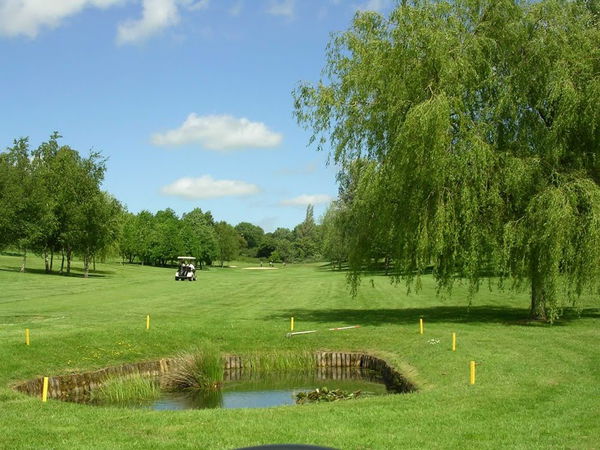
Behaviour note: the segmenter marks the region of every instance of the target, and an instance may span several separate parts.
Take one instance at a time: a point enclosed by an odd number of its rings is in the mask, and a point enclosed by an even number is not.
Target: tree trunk
[[[26,264],[27,250],[25,249],[23,249],[23,260],[22,265],[20,269],[20,272],[25,272],[26,268]]]
[[[54,270],[53,269],[53,259],[54,253],[52,249],[50,252],[50,271]]]
[[[44,250],[44,257],[45,269],[45,273],[50,273],[50,265],[49,261],[48,254],[47,250]]]
[[[92,256],[93,268],[94,273],[96,270],[96,264],[95,255]]]
[[[89,274],[89,263],[90,257],[88,253],[87,252],[84,256],[84,278],[88,278]]]
[[[543,283],[543,278],[540,274],[535,271],[531,279],[531,294],[530,317],[535,320],[540,320],[547,321],[546,307],[546,297],[544,288]]]
[[[70,274],[71,268],[71,263],[72,251],[71,249],[67,249],[66,254],[67,260],[67,264],[66,273],[69,274]]]
[[[62,258],[61,263],[60,274],[62,275],[64,271],[64,266],[65,256],[64,249],[62,250],[61,251]]]

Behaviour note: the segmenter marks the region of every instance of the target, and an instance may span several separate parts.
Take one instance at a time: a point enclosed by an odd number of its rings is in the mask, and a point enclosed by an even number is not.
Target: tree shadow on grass
[[[23,273],[24,275],[31,274],[35,275],[56,276],[78,278],[84,278],[84,274],[82,269],[76,268],[72,268],[70,273],[67,274],[66,272],[62,274],[57,271],[46,273],[45,269],[31,268],[27,268]],[[110,271],[90,271],[87,278],[104,278],[108,274],[115,273]],[[0,267],[0,271],[5,272],[20,272],[20,268]]]
[[[326,309],[322,310],[304,309],[292,309],[265,317],[267,320],[282,319],[293,317],[303,321],[368,326],[378,326],[388,324],[408,325],[418,323],[418,318],[423,318],[426,323],[495,323],[507,325],[532,326],[551,326],[547,323],[529,319],[529,310],[525,308],[503,307],[487,305],[469,307],[463,306],[443,306],[416,308],[401,308],[395,309],[389,308],[368,310],[360,309]],[[579,318],[591,318],[600,319],[600,308],[586,308],[580,311],[573,309],[566,309],[560,320],[556,321],[553,326],[564,325]]]

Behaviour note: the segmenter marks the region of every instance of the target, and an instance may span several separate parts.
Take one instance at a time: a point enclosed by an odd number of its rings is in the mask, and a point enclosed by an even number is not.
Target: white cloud
[[[280,204],[284,206],[303,206],[325,204],[331,202],[334,198],[326,194],[318,194],[310,195],[304,194],[297,197],[289,199],[283,200]]]
[[[57,28],[65,18],[75,15],[87,7],[106,8],[124,3],[128,0],[5,0],[0,0],[0,34],[8,36],[16,36],[23,35],[34,39],[42,28]]]
[[[294,16],[294,12],[295,0],[281,0],[279,1],[275,0],[271,0],[270,5],[266,11],[269,14],[277,16],[283,16],[289,18],[287,19],[292,19]]]
[[[229,150],[247,148],[266,148],[278,146],[282,141],[282,135],[269,130],[263,122],[252,122],[245,118],[238,118],[228,115],[213,115],[199,116],[192,112],[180,127],[163,133],[156,133],[151,137],[151,141],[155,146],[170,147],[192,144],[198,144],[208,149],[215,150]]]
[[[372,11],[381,12],[392,4],[391,0],[369,0],[359,5],[355,5],[355,9],[361,11]]]
[[[177,180],[161,189],[161,193],[165,195],[181,197],[188,199],[203,199],[224,197],[237,196],[246,196],[258,193],[260,190],[258,186],[243,181],[233,180],[216,180],[209,175],[204,175],[198,178],[185,177]]]
[[[107,8],[133,1],[131,0],[0,0],[0,35],[13,36],[23,35],[34,39],[43,28],[55,28],[61,25],[66,18],[76,15],[86,8]],[[139,42],[165,29],[178,23],[180,19],[179,7],[182,6],[191,11],[206,9],[209,5],[210,0],[134,0],[142,5],[142,13],[139,19],[125,21],[118,26],[117,35],[117,43],[122,44]]]
[[[140,42],[168,27],[172,26],[178,23],[180,19],[176,0],[143,0],[143,8],[142,17],[137,20],[129,20],[119,25],[117,33],[117,43],[122,44],[135,43]]]

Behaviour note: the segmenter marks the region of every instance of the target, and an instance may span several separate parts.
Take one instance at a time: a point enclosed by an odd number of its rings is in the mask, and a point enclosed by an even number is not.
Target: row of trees
[[[155,215],[148,211],[142,211],[136,215],[131,213],[124,213],[122,232],[118,241],[118,247],[123,259],[131,263],[138,261],[143,264],[164,265],[176,261],[177,257],[183,255],[195,257],[200,266],[213,264],[213,261],[218,261],[222,264],[238,256],[240,249],[246,244],[238,233],[230,224],[223,221],[215,222],[210,212],[203,212],[199,207],[183,215],[180,219],[173,210],[169,209],[158,211]]]
[[[83,158],[75,149],[58,143],[60,136],[55,132],[47,142],[32,150],[27,138],[15,140],[13,145],[0,154],[0,249],[11,245],[23,253],[23,270],[25,270],[27,254],[32,252],[44,258],[46,273],[54,270],[56,256],[61,257],[60,272],[70,273],[72,260],[75,255],[83,258],[85,277],[96,257],[119,253],[125,261],[156,265],[165,265],[176,261],[177,256],[187,255],[196,257],[200,265],[229,261],[241,254],[248,256],[283,262],[318,258],[321,253],[320,229],[313,218],[313,206],[308,207],[305,220],[292,230],[281,228],[272,233],[265,233],[263,229],[245,221],[235,227],[223,221],[217,222],[210,213],[197,208],[179,217],[171,208],[154,213],[145,210],[135,214],[129,213],[117,200],[101,189],[106,167],[104,158],[96,151]]]
[[[322,227],[315,222],[314,215],[314,209],[313,205],[308,205],[304,221],[291,230],[286,228],[278,228],[273,232],[265,233],[263,229],[247,222],[242,222],[235,226],[236,230],[244,240],[245,246],[242,251],[245,256],[262,258],[278,262],[301,261],[320,259],[323,253],[322,248]]]
[[[0,247],[11,245],[21,249],[24,255],[22,270],[25,270],[27,252],[32,251],[44,257],[46,272],[52,271],[56,254],[61,256],[60,271],[70,273],[73,254],[82,256],[86,277],[91,262],[95,256],[104,252],[115,242],[119,231],[119,219],[122,208],[118,201],[99,188],[105,174],[105,161],[99,153],[92,152],[84,159],[71,147],[58,145],[59,134],[54,133],[47,142],[32,150],[27,138],[15,140],[12,146],[0,155]]]
[[[239,256],[254,257],[275,262],[304,261],[318,259],[322,253],[321,246],[321,227],[315,223],[313,215],[313,206],[308,206],[305,220],[293,229],[279,228],[273,232],[266,233],[261,227],[244,221],[234,227],[225,221],[216,222],[209,211],[205,212],[197,208],[179,218],[173,210],[169,209],[158,211],[155,215],[148,211],[142,211],[138,214],[124,213],[122,231],[118,240],[118,248],[123,259],[128,262],[141,262],[142,264],[163,265],[176,261],[177,256],[185,255],[194,256],[200,265],[211,265],[216,261],[222,265],[227,261],[233,260]]]

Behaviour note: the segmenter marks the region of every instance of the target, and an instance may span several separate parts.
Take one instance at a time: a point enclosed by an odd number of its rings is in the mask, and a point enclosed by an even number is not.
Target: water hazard
[[[296,372],[267,373],[240,371],[226,371],[223,389],[191,392],[163,392],[159,399],[145,402],[116,405],[112,402],[111,406],[133,407],[157,410],[175,410],[221,408],[261,408],[288,405],[294,405],[296,401],[296,395],[301,392],[307,392],[326,387],[330,390],[339,389],[348,392],[360,392],[359,396],[382,395],[388,392],[379,375],[375,372],[358,368],[329,368],[317,370]]]

